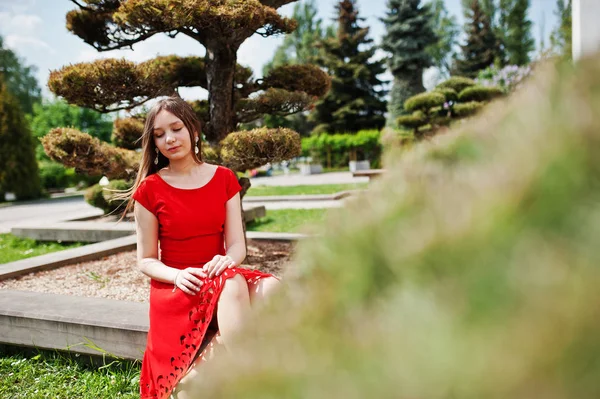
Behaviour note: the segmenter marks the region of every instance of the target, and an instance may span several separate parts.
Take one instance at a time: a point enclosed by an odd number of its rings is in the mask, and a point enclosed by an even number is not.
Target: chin
[[[170,154],[166,157],[170,160],[181,160],[191,155],[191,153],[187,153],[181,150],[174,154]]]

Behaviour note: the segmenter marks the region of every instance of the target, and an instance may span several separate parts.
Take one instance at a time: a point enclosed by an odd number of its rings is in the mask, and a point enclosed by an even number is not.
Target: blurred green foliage
[[[508,100],[488,105],[477,117],[454,127],[447,133],[413,145],[411,150],[386,154],[386,174],[373,183],[369,191],[336,212],[329,212],[323,234],[300,244],[283,288],[242,332],[243,342],[235,356],[218,358],[206,367],[198,385],[203,397],[286,398],[513,398],[600,398],[600,319],[597,306],[600,296],[600,153],[600,58],[582,61],[575,67],[546,65]]]
[[[302,139],[302,151],[304,156],[311,156],[314,162],[321,162],[324,166],[331,167],[337,167],[348,166],[349,160],[369,160],[371,163],[371,167],[378,167],[381,163],[382,146],[380,140],[380,131],[376,130],[362,130],[354,134],[332,134],[324,133],[308,137]]]

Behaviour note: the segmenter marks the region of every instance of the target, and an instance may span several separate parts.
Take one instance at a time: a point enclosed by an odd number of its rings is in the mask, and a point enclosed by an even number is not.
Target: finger
[[[216,262],[213,260],[212,260],[208,262],[203,266],[202,270],[206,272],[210,271]]]
[[[203,270],[207,277],[210,277],[210,275],[215,266],[216,265],[211,262],[204,266],[206,267]]]
[[[201,280],[200,280],[190,273],[189,275],[185,276],[188,281],[195,286],[199,287],[203,284]]]
[[[189,295],[195,295],[195,292],[194,292],[188,288],[181,284],[179,284],[178,287],[180,289],[185,293]]]
[[[209,277],[213,277],[218,275],[216,271],[220,271],[223,267],[224,268],[225,263],[222,259],[221,261],[219,261],[211,271],[209,274]]]
[[[204,268],[189,268],[187,271],[191,274],[198,277],[202,278],[206,278],[207,277],[207,273],[202,269]]]
[[[216,277],[222,274],[224,270],[228,269],[227,268],[227,265],[224,261],[215,271],[215,277]]]
[[[199,291],[200,287],[192,282],[188,280],[183,280],[181,284],[185,286],[187,288],[193,291]]]

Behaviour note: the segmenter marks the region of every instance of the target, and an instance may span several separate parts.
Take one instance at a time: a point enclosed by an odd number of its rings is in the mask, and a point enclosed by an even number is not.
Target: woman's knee
[[[240,274],[236,274],[236,275],[230,278],[225,281],[223,290],[221,294],[222,299],[224,295],[227,298],[248,298],[249,294],[248,285],[244,277]]]
[[[270,295],[275,291],[281,286],[281,282],[277,278],[273,277],[267,277],[261,279],[255,284],[252,287],[250,293],[251,299],[259,298],[264,299]]]

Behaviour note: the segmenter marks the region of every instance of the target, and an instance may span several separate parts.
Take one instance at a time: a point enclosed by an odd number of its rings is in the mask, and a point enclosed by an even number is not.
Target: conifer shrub
[[[141,137],[143,133],[144,121],[145,120],[133,117],[128,118],[116,119],[113,125],[114,126],[112,134],[112,143],[117,147],[133,150],[134,149],[141,148]]]
[[[437,89],[451,89],[458,93],[462,92],[465,88],[476,85],[475,81],[469,78],[458,76],[453,76],[436,86]]]
[[[119,191],[123,191],[129,189],[131,185],[127,181],[118,179],[116,180],[111,180],[105,188],[99,184],[95,184],[87,189],[84,195],[86,202],[95,207],[102,209],[106,215],[119,210],[123,211],[126,201],[114,199],[115,194]]]
[[[406,100],[404,107],[406,111],[411,112],[418,111],[426,112],[430,109],[434,107],[443,105],[446,100],[446,98],[444,94],[436,92],[431,92],[427,93],[422,93],[414,96]]]
[[[498,87],[491,87],[479,86],[475,85],[467,88],[460,92],[458,96],[458,100],[462,102],[479,101],[479,102],[492,100],[503,95],[504,91]]]
[[[414,113],[397,118],[398,125],[406,129],[412,129],[414,136],[419,139],[433,135],[442,127],[450,125],[452,121],[473,115],[486,103],[504,94],[503,90],[497,87],[485,87],[476,85],[472,79],[456,76],[440,84],[430,92],[422,93],[407,99],[405,103],[405,111]]]

